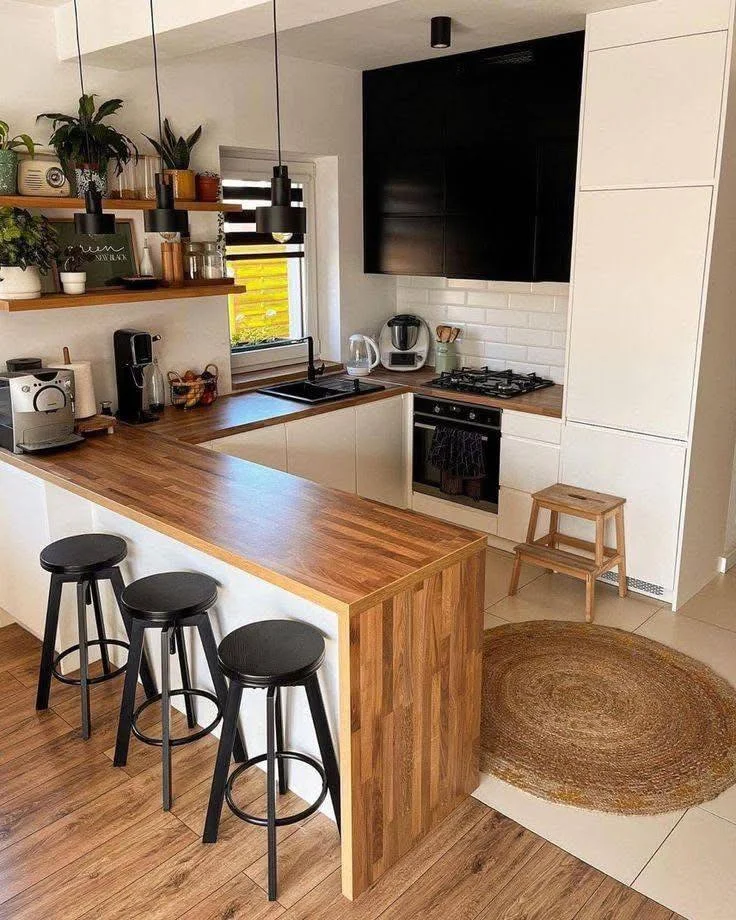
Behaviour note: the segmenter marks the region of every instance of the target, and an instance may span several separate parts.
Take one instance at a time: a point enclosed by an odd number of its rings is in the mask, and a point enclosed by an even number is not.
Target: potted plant
[[[0,195],[14,195],[17,190],[17,175],[18,155],[15,148],[24,147],[32,157],[35,150],[34,141],[26,134],[20,134],[10,138],[9,124],[0,120]]]
[[[37,298],[41,292],[40,270],[46,272],[53,266],[58,250],[57,236],[46,217],[32,216],[26,209],[3,207],[0,211],[0,298],[9,300]]]
[[[64,293],[72,295],[85,293],[86,287],[87,273],[82,267],[86,264],[94,261],[95,256],[78,245],[69,245],[64,250],[58,263],[60,278]]]
[[[185,201],[196,199],[195,173],[190,169],[191,151],[200,138],[202,133],[201,125],[188,137],[176,137],[167,118],[163,126],[163,136],[161,142],[145,135],[161,157],[165,167],[164,171],[171,179],[175,199]]]
[[[218,173],[208,171],[204,171],[196,174],[196,196],[198,201],[209,202],[218,202],[220,199],[220,193],[221,179]]]
[[[48,119],[52,122],[53,132],[49,143],[54,147],[67,177],[75,187],[77,195],[83,196],[90,186],[96,187],[102,196],[107,195],[107,166],[112,165],[117,176],[121,174],[125,164],[138,157],[138,150],[132,140],[103,120],[118,112],[124,103],[121,99],[110,99],[96,107],[96,94],[84,94],[79,98],[78,115],[67,115],[60,113],[42,113],[36,120]]]

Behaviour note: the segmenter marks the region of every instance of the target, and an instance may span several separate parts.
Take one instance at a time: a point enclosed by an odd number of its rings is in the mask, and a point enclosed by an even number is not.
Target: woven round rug
[[[481,736],[481,769],[537,796],[589,809],[626,814],[655,814],[686,808],[712,799],[736,782],[736,689],[703,664],[657,642],[624,631],[592,625],[542,621],[500,626],[485,632]]]

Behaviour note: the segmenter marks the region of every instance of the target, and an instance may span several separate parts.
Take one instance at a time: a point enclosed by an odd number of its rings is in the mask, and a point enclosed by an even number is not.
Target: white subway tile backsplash
[[[554,312],[555,306],[555,297],[551,295],[527,294],[512,294],[510,298],[510,307],[513,309],[519,309],[534,312]]]
[[[569,285],[552,283],[540,284],[433,278],[409,276],[397,278],[397,312],[414,313],[427,321],[433,339],[437,324],[446,322],[461,326],[463,331],[458,341],[459,360],[464,365],[472,367],[487,366],[496,370],[511,368],[520,373],[534,373],[563,383]],[[434,360],[433,350],[430,354],[430,363]]]
[[[470,292],[467,296],[467,301],[468,305],[498,308],[507,308],[509,305],[509,294],[497,292],[479,293]]]

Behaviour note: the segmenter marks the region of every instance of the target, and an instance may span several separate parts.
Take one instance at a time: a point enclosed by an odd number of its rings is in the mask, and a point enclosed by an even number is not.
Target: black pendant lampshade
[[[271,234],[278,243],[286,243],[296,234],[303,235],[306,231],[306,210],[303,206],[291,207],[291,181],[288,174],[288,167],[282,163],[279,64],[277,23],[276,14],[276,0],[273,0],[273,25],[275,76],[278,165],[274,167],[271,182],[271,205],[256,208],[256,229],[258,233]]]
[[[115,216],[111,214],[105,214],[102,210],[101,194],[93,184],[93,177],[89,176],[89,183],[85,196],[85,213],[75,213],[74,217],[75,231],[81,234],[94,235],[110,234],[115,233],[116,227]],[[79,22],[77,0],[73,4],[75,23],[75,30],[78,58],[78,64],[81,92],[83,98],[85,94],[79,28]],[[90,153],[89,135],[85,129],[85,135],[88,163],[92,160]]]
[[[185,236],[189,234],[188,211],[175,208],[173,190],[171,185],[164,175],[164,163],[161,157],[160,164],[160,171],[156,176],[156,208],[144,212],[144,227],[146,232],[167,233],[179,233]],[[149,0],[153,57],[159,136],[161,147],[163,145],[162,121],[155,23],[153,0]]]
[[[451,47],[451,43],[452,21],[450,17],[444,16],[436,16],[431,19],[431,47],[435,49],[446,49]]]
[[[185,236],[189,233],[188,216],[188,211],[174,208],[173,190],[171,184],[163,179],[161,174],[156,174],[156,208],[144,212],[144,227],[146,232],[165,233],[180,233]]]

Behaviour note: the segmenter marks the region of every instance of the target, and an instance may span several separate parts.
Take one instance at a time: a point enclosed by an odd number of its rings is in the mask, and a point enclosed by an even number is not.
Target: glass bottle
[[[158,363],[158,358],[154,357],[149,378],[149,408],[151,412],[160,413],[164,412],[165,400],[165,383],[164,378]]]
[[[153,265],[148,240],[144,244],[143,250],[141,258],[139,272],[141,276],[149,277],[153,277],[154,273]]]

